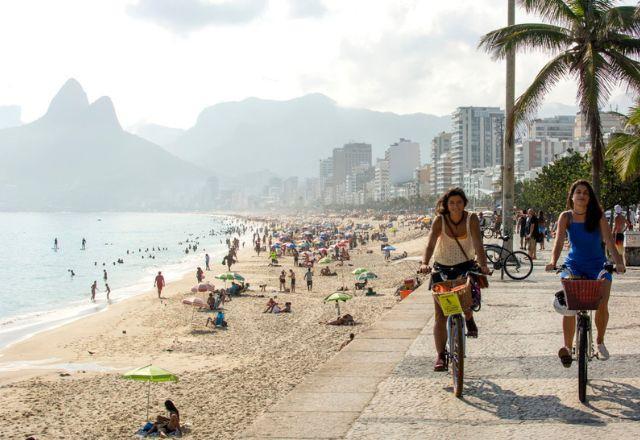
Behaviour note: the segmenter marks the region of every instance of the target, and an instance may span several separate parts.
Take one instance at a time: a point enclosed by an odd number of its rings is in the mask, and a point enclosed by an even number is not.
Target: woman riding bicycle
[[[556,235],[550,262],[546,267],[547,272],[555,269],[567,234],[569,239],[570,250],[565,260],[565,264],[570,274],[587,279],[597,279],[603,268],[606,258],[602,243],[604,242],[616,264],[616,271],[621,274],[626,270],[621,256],[615,246],[608,224],[590,183],[585,180],[577,180],[570,188],[567,200],[567,210],[563,212],[558,219]],[[609,353],[604,343],[604,338],[609,317],[608,306],[612,277],[608,272],[605,277],[603,297],[595,314],[595,322],[597,330],[597,341],[598,357],[601,361],[609,359]],[[575,328],[575,316],[565,316],[563,318],[563,326],[564,346],[559,350],[558,355],[563,365],[568,368],[572,364],[571,348],[573,344]]]
[[[446,192],[437,202],[436,211],[438,215],[433,222],[425,251],[423,257],[420,272],[425,273],[431,273],[429,263],[433,255],[433,267],[437,272],[441,272],[448,279],[454,279],[463,276],[469,271],[474,270],[477,266],[475,259],[477,257],[482,273],[489,274],[486,257],[483,246],[478,217],[465,210],[468,201],[462,188],[453,188]],[[438,303],[434,300],[435,313],[434,336],[435,344],[438,355],[434,367],[434,371],[445,371],[445,347],[447,338],[446,325],[446,319]],[[465,310],[465,316],[468,336],[477,338],[478,330],[471,310]],[[443,281],[441,273],[434,273],[431,280],[431,287],[435,283]]]

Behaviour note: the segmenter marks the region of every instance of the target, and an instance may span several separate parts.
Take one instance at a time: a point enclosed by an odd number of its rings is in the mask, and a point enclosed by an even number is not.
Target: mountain
[[[184,134],[185,130],[177,128],[168,127],[156,124],[148,123],[140,123],[127,128],[128,131],[154,143],[163,147],[174,143],[178,138]]]
[[[202,195],[207,172],[170,154],[157,145],[122,130],[111,99],[104,96],[90,104],[81,84],[70,78],[53,99],[45,115],[30,124],[0,130],[0,153],[4,159],[0,163],[0,210],[150,210],[190,209],[196,206]]]
[[[18,106],[12,105],[10,106],[0,106],[0,129],[17,126],[21,125],[21,108]]]
[[[312,94],[291,100],[279,101],[251,98],[238,102],[221,103],[205,109],[199,116],[196,124],[166,148],[171,152],[185,160],[215,168],[222,174],[230,175],[267,169],[282,176],[317,176],[318,160],[331,155],[333,149],[351,141],[371,143],[374,157],[383,156],[386,148],[401,137],[407,138],[420,143],[422,147],[422,161],[426,162],[430,144],[433,137],[441,131],[450,129],[451,124],[449,116],[440,117],[421,113],[402,115],[392,113],[341,107],[329,98],[320,94]]]

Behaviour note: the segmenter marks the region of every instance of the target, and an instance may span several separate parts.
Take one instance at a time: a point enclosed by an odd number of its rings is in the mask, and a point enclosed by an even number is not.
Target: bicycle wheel
[[[583,316],[579,316],[578,331],[578,358],[579,380],[579,398],[580,402],[585,403],[586,401],[586,389],[588,378],[588,356],[587,352],[588,348],[588,335],[589,323],[587,318]]]
[[[463,389],[464,367],[464,323],[462,315],[455,315],[451,317],[450,342],[451,367],[453,382],[453,389],[455,397],[461,397]]]
[[[493,232],[490,228],[486,228],[482,230],[482,231],[484,238],[489,239],[493,237]]]
[[[533,263],[529,255],[521,251],[516,251],[510,254],[509,254],[504,263],[504,272],[511,278],[517,280],[522,280],[528,277],[531,273],[533,269]]]
[[[489,262],[490,262],[493,269],[499,269],[499,265],[495,265],[500,262],[501,248],[497,247],[493,245],[485,245],[485,253]]]

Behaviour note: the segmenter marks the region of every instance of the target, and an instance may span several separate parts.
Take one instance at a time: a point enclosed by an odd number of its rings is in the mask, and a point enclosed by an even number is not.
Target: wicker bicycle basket
[[[566,298],[568,310],[596,310],[598,307],[603,295],[604,280],[574,280],[564,279],[562,282]]]
[[[436,283],[432,286],[433,295],[436,300],[439,294],[451,293],[455,292],[458,296],[462,309],[466,311],[470,309],[472,304],[471,283],[465,278],[462,278],[454,280],[448,280]]]

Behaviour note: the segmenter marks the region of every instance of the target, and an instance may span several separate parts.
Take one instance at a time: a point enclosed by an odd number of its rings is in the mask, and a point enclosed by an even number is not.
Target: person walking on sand
[[[279,291],[284,291],[286,286],[286,274],[284,270],[282,270],[279,277]]]
[[[158,294],[158,298],[161,298],[161,292],[165,285],[165,280],[160,270],[155,278],[154,283],[154,287],[157,287]]]
[[[97,289],[97,281],[94,280],[93,284],[91,286],[91,301],[94,302],[95,302],[95,298]]]
[[[306,280],[307,288],[308,291],[312,291],[313,281],[313,273],[309,267],[307,271],[304,275],[304,279]]]
[[[295,272],[291,269],[289,271],[289,276],[291,280],[290,283],[290,288],[292,293],[296,292],[295,291],[296,283],[296,276]]]
[[[110,294],[111,290],[108,284],[106,283],[105,282],[106,296],[108,302],[110,299]]]
[[[198,284],[199,283],[201,283],[203,281],[204,277],[204,273],[201,267],[197,267],[196,276]]]
[[[207,271],[210,271],[210,257],[208,253],[206,253],[205,256],[205,266]]]

